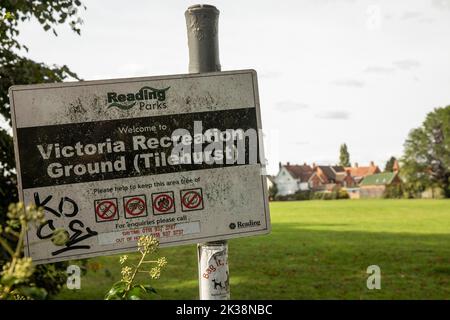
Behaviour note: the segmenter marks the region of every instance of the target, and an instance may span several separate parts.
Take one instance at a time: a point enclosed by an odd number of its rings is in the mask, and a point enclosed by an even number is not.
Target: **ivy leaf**
[[[125,291],[127,284],[126,282],[120,281],[115,283],[105,296],[105,300],[121,300]]]
[[[46,299],[47,295],[47,291],[46,290],[42,288],[25,286],[20,286],[20,287],[16,289],[21,295],[31,298],[35,300],[42,300]]]
[[[140,285],[134,285],[130,291],[128,292],[127,297],[130,300],[142,300],[144,297],[145,299],[146,290]]]
[[[148,293],[158,294],[157,293],[157,292],[155,288],[154,288],[150,285],[141,285],[142,288]]]

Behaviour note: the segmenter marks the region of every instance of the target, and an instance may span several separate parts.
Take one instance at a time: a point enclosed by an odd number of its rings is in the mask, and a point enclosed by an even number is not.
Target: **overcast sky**
[[[409,130],[420,125],[426,114],[434,108],[450,104],[450,0],[358,1],[345,0],[273,1],[211,1],[221,12],[219,23],[221,70],[229,70],[253,68],[258,71],[263,127],[266,132],[266,155],[269,161],[269,173],[276,173],[279,161],[295,163],[337,163],[340,143],[347,143],[353,161],[363,165],[372,160],[381,165],[392,155],[401,156],[404,142]],[[66,64],[85,80],[187,73],[188,55],[184,10],[196,1],[154,1],[84,0],[87,10],[78,12],[84,21],[81,37],[70,31],[68,26],[58,27],[59,37],[44,32],[35,21],[22,26],[20,40],[31,48],[27,56],[47,63]]]

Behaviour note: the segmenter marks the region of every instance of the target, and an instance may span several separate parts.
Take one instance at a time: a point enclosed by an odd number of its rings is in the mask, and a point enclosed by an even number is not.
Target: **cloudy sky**
[[[419,126],[427,113],[436,107],[450,104],[450,0],[358,1],[344,0],[212,1],[208,4],[216,5],[220,11],[220,53],[222,70],[229,70],[253,68],[258,71],[263,124],[266,134],[266,153],[269,163],[269,173],[276,173],[279,161],[295,163],[334,163],[338,161],[339,145],[344,142],[348,145],[352,162],[365,164],[372,160],[381,165],[392,155],[401,156],[403,143],[410,129]],[[78,12],[84,21],[81,37],[75,34],[66,26],[58,27],[59,37],[44,32],[34,21],[22,26],[20,39],[31,48],[27,56],[47,63],[66,64],[85,80],[187,73],[188,56],[184,10],[197,1],[156,1],[146,0],[122,1],[118,0],[104,1],[83,0],[88,10]]]

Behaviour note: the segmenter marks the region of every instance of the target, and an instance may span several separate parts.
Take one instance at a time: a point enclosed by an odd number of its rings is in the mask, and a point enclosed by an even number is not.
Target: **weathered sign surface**
[[[202,242],[268,233],[270,229],[270,221],[265,177],[262,173],[264,159],[259,131],[261,127],[256,72],[251,70],[225,72],[23,86],[15,86],[10,89],[20,199],[27,204],[33,203],[44,208],[47,222],[28,231],[26,242],[26,253],[37,263],[43,263],[130,251],[135,249],[137,240],[141,235],[151,234],[158,237],[162,246]]]

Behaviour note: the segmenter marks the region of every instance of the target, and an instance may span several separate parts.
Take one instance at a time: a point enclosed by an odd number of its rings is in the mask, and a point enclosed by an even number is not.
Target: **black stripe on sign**
[[[180,128],[188,130],[193,137],[194,133],[194,121],[202,121],[203,133],[209,129],[215,128],[221,131],[229,129],[241,129],[245,131],[249,129],[257,129],[256,108],[244,108],[242,109],[226,110],[159,116],[68,124],[21,128],[17,129],[20,165],[23,189],[48,186],[78,183],[159,174],[234,166],[239,164],[222,164],[218,163],[208,164],[183,164],[160,166],[155,166],[155,154],[165,152],[168,157],[171,153],[172,147],[165,148],[160,146],[155,149],[133,151],[133,136],[143,136],[147,139],[152,138],[160,139],[165,136],[171,137],[173,131]],[[125,148],[125,152],[117,152],[65,157],[55,158],[54,152],[58,143],[60,150],[65,146],[74,146],[79,142],[83,145],[92,144],[97,145],[107,141],[108,138],[112,143],[116,141],[123,141]],[[117,163],[123,156],[126,170],[83,174],[77,175],[69,167],[69,176],[53,177],[49,176],[48,169],[50,164],[58,163],[58,170],[65,170],[66,166],[84,165],[105,162]],[[133,163],[136,154],[150,154],[154,154],[149,160],[151,164],[149,168],[144,167],[145,160],[141,158],[140,173],[135,170]],[[151,127],[159,128],[165,126],[165,130],[130,133],[121,132],[118,128]],[[48,146],[53,144],[52,153],[49,159],[44,159],[37,145],[41,145],[44,152],[48,152]],[[245,164],[249,164],[249,139],[246,139],[245,151],[246,149]],[[259,151],[257,151],[257,163],[260,163]],[[203,148],[209,144],[204,142]]]

